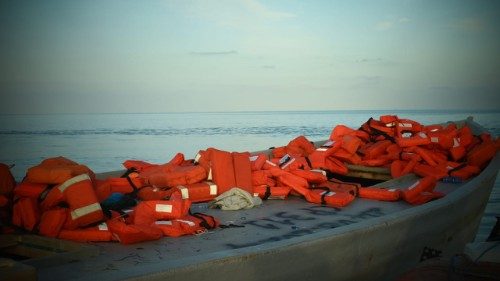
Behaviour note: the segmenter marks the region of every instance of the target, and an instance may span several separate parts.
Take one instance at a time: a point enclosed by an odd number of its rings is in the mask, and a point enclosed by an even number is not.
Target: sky
[[[90,1],[0,1],[0,113],[16,114],[35,113],[122,113],[214,111],[424,109],[446,110],[451,109],[500,110],[500,1],[488,0],[466,1],[399,0],[389,1],[293,1],[236,0]]]

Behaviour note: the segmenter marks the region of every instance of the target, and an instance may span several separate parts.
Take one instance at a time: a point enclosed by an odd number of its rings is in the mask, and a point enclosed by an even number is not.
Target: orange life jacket
[[[368,199],[383,201],[397,201],[401,198],[401,193],[399,189],[389,189],[377,187],[363,187],[359,189],[359,197],[363,198]]]
[[[57,237],[65,223],[67,216],[67,210],[63,208],[56,208],[43,212],[39,225],[39,234],[49,237]]]
[[[392,143],[390,140],[385,140],[377,142],[373,143],[372,142],[370,146],[363,150],[363,160],[367,160],[376,159],[380,157],[384,154],[385,154],[386,150]]]
[[[320,188],[324,189],[326,188],[330,191],[345,193],[348,193],[354,196],[357,196],[360,188],[361,188],[361,185],[357,183],[340,181],[334,178],[332,178],[328,180],[317,184],[313,184],[311,188]]]
[[[17,226],[25,229],[32,232],[38,224],[40,220],[40,213],[36,199],[25,197],[21,198],[14,202],[12,218],[12,223]]]
[[[44,159],[40,164],[33,167],[29,168],[26,176],[26,181],[34,183],[51,184],[60,184],[76,176],[83,174],[87,174],[90,178],[94,179],[95,177],[94,173],[85,165],[80,165],[73,161],[63,157],[57,157],[53,158]]]
[[[190,235],[202,233],[207,230],[213,229],[219,226],[219,221],[212,216],[207,215],[199,213],[194,213],[196,214],[191,214],[179,219],[164,221],[162,220],[154,222],[153,225],[158,228],[162,231],[164,236],[175,237],[186,235]]]
[[[58,238],[68,240],[79,242],[104,242],[113,240],[113,236],[105,222],[98,225],[90,227],[72,230],[66,230],[64,229],[59,232]]]
[[[180,192],[174,192],[169,200],[159,200],[145,201],[139,202],[135,208],[134,217],[134,224],[139,225],[151,225],[154,221],[159,220],[169,220],[181,218],[187,214],[192,203],[188,200],[182,200]]]
[[[432,200],[438,199],[443,197],[446,195],[445,194],[440,192],[434,191],[430,192],[421,192],[417,197],[410,201],[407,202],[413,205],[418,205],[426,203]]]
[[[48,184],[44,184],[32,183],[25,181],[23,181],[16,186],[14,190],[14,195],[17,197],[28,197],[38,199],[43,192],[47,189],[49,185]]]
[[[461,179],[462,180],[466,180],[480,173],[481,171],[480,167],[469,165],[462,165],[460,166],[455,168],[450,171],[449,172],[450,176],[457,177]]]
[[[267,159],[267,156],[264,154],[257,154],[259,155],[250,156],[251,166],[251,170],[253,171],[257,171],[263,169],[263,166]]]
[[[274,158],[270,160],[283,170],[288,171],[290,171],[298,169],[310,169],[309,163],[307,162],[307,158],[300,156],[292,156],[286,153],[283,157],[279,158]]]
[[[474,138],[471,129],[467,126],[463,126],[465,127],[460,128],[458,134],[458,136],[453,138],[453,145],[449,150],[453,160],[455,161],[459,161],[466,156],[469,145],[473,143]]]
[[[304,196],[307,201],[313,203],[326,205],[337,208],[344,207],[353,201],[355,197],[351,194],[346,192],[338,192],[327,190],[322,188],[318,189],[310,189]]]
[[[308,183],[313,184],[321,183],[327,181],[326,172],[325,172],[321,170],[304,170],[298,169],[296,170],[291,170],[290,173],[303,178],[307,180]]]
[[[456,125],[452,123],[445,128],[440,127],[442,126],[436,127],[430,127],[426,126],[425,131],[429,137],[432,144],[437,145],[440,149],[448,150],[453,147],[454,142],[454,138],[456,137],[458,132],[456,128]]]
[[[341,142],[340,142],[329,140],[319,147],[308,156],[307,158],[311,164],[311,168],[316,169],[322,169],[326,170],[327,168],[326,160],[328,156],[329,156],[339,149],[341,148]]]
[[[136,189],[142,188],[145,184],[141,178],[137,177],[131,177],[129,178],[107,178],[106,180],[98,182],[97,181],[95,191],[99,201],[100,202],[104,201],[107,198],[113,193],[120,193],[125,194],[132,193]]]
[[[233,163],[235,180],[236,187],[238,187],[251,193],[253,191],[251,170],[250,153],[246,152],[232,152],[231,154],[233,159]]]
[[[212,200],[218,195],[217,189],[217,185],[212,182],[207,181],[204,182],[186,185],[180,185],[175,187],[180,191],[182,198],[190,201],[194,203],[199,202],[203,202]]]
[[[0,163],[0,195],[8,195],[11,193],[14,188],[16,184],[15,180],[10,170],[9,166],[3,163]]]
[[[291,190],[291,188],[287,186],[271,186],[267,185],[263,184],[265,185],[260,185],[254,186],[254,196],[258,196],[262,199],[264,200],[271,199],[282,199],[280,200],[286,199],[286,198],[289,194]]]
[[[0,208],[5,207],[8,205],[9,201],[9,199],[4,195],[0,195]]]
[[[166,171],[160,171],[151,174],[146,177],[145,178],[147,183],[150,185],[162,188],[167,187],[174,187],[178,185],[183,185],[196,183],[201,181],[207,178],[206,172],[204,168],[200,166],[175,166]],[[144,177],[142,173],[140,177]]]
[[[285,172],[279,176],[278,177],[278,185],[281,186],[285,186],[289,187],[293,190],[299,194],[303,196],[308,192],[309,185],[306,179],[303,178],[290,173]]]
[[[484,141],[480,144],[474,148],[468,153],[466,158],[468,164],[473,166],[480,167],[484,167],[488,161],[492,159],[495,155],[497,151],[497,150],[496,146],[494,142],[490,140],[491,141]]]
[[[424,132],[418,132],[416,133],[409,133],[409,135],[406,135],[406,133],[404,133],[395,138],[397,144],[401,147],[409,147],[426,145],[431,144],[431,140],[428,135]]]
[[[106,222],[109,229],[113,235],[120,243],[125,244],[131,244],[140,242],[160,239],[163,235],[162,231],[158,227],[154,227],[149,225],[144,225],[126,224],[123,220],[117,219],[111,219]]]
[[[218,190],[218,195],[223,193],[234,187],[238,187],[252,194],[252,179],[251,172],[252,170],[250,160],[250,154],[247,152],[240,153],[236,152],[231,153],[213,148],[209,148],[205,151],[200,151],[194,161],[206,169],[208,173],[207,179],[212,181],[217,184]]]
[[[137,198],[144,201],[157,200],[165,200],[169,198],[172,194],[172,193],[176,191],[176,188],[161,188],[149,186],[146,186],[142,188],[137,192]]]
[[[409,187],[402,190],[402,198],[407,202],[411,204],[419,202],[421,202],[420,197],[421,196],[425,196],[426,194],[422,195],[420,194],[426,192],[431,193],[436,185],[436,180],[433,176],[428,176],[421,179],[420,179],[410,186]]]
[[[259,170],[257,171],[253,171],[252,174],[252,183],[253,187],[263,185],[269,185],[273,186],[275,185],[275,181],[274,184],[270,181],[271,173],[269,170]]]
[[[81,227],[101,221],[104,217],[99,201],[93,187],[90,177],[86,174],[82,174],[68,180],[61,184],[51,189],[44,200],[41,205],[44,210],[47,210],[52,207],[63,201],[67,203],[71,212],[68,220],[74,221],[77,225]]]
[[[302,135],[297,137],[291,141],[290,141],[286,147],[287,154],[289,154],[295,156],[299,156],[306,157],[314,151],[315,151],[315,147],[306,137]]]

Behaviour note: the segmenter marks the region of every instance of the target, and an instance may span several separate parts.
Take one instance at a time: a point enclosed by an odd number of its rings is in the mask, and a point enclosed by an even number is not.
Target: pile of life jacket
[[[183,198],[182,188],[170,191],[168,195],[152,190],[138,190],[142,185],[142,178],[134,177],[134,173],[130,171],[120,178],[108,178],[104,180],[98,180],[89,168],[63,157],[44,159],[41,163],[29,169],[24,179],[13,188],[12,216],[11,221],[12,225],[30,232],[46,236],[82,242],[115,241],[126,244],[158,239],[164,236],[174,237],[200,233],[218,226],[219,222],[210,215],[190,212],[191,201]]]
[[[285,199],[290,195],[300,196],[310,203],[339,208],[347,206],[357,197],[376,200],[391,201],[403,200],[411,204],[422,204],[445,195],[434,190],[437,181],[450,177],[463,181],[480,173],[499,148],[500,141],[485,133],[475,137],[468,126],[458,127],[454,124],[425,126],[417,122],[392,115],[384,115],[378,120],[371,118],[357,130],[341,125],[334,127],[327,141],[317,147],[304,136],[296,137],[285,146],[273,148],[270,154],[259,153],[252,155],[247,152],[230,152],[212,148],[200,150],[194,159],[186,159],[182,153],[178,153],[166,164],[154,164],[138,160],[127,160],[123,164],[127,171],[120,177],[110,177],[99,181],[89,168],[62,157],[47,159],[29,169],[24,180],[13,189],[13,178],[1,184],[7,188],[0,189],[0,207],[12,204],[12,223],[18,227],[47,236],[78,241],[108,241],[117,240],[125,244],[157,239],[163,236],[173,237],[200,233],[221,225],[217,219],[206,214],[190,213],[191,203],[207,202],[236,187],[263,199]],[[349,171],[347,164],[390,168],[393,179],[413,172],[421,178],[408,186],[399,189],[374,186],[363,187],[357,183],[345,182],[335,179],[335,175],[346,175]],[[8,198],[4,194],[13,194],[13,202],[8,203]]]

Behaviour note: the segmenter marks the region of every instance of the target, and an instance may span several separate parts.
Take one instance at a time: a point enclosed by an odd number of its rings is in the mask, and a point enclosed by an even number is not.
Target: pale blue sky
[[[0,113],[140,112],[273,110],[400,109],[500,109],[500,2],[483,0],[471,1],[266,1],[260,0],[164,1],[2,1],[0,5]]]

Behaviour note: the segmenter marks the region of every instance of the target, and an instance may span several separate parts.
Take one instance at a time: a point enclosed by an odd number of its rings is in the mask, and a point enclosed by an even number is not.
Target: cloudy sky
[[[418,0],[368,1],[218,0],[111,1],[0,1],[0,113],[152,112],[272,110],[429,109],[500,109],[500,2],[491,0],[463,1],[426,1]]]

